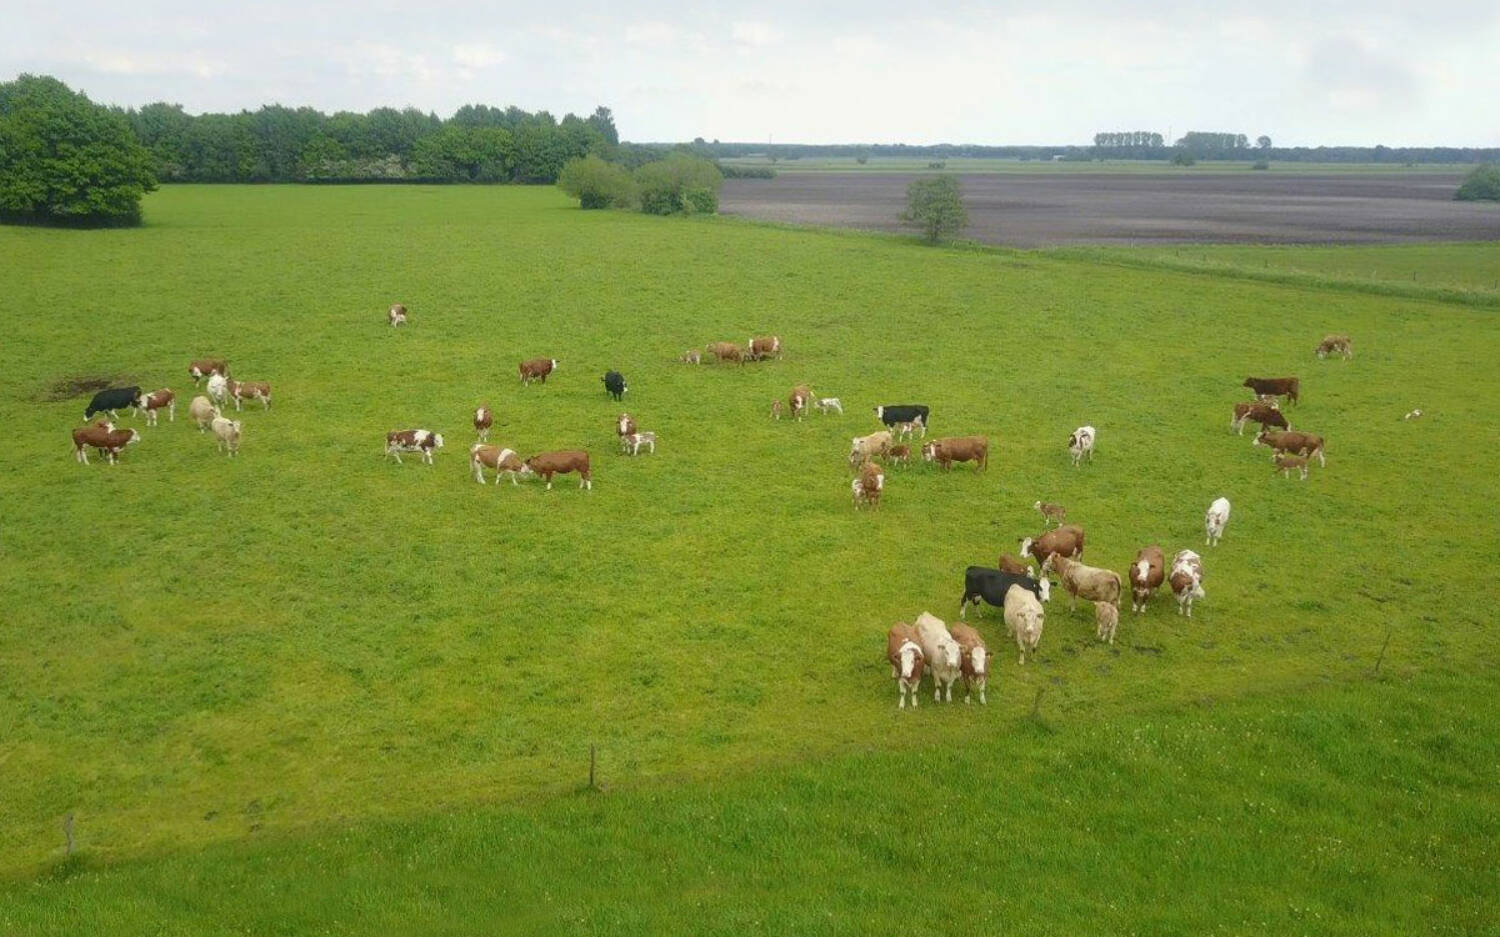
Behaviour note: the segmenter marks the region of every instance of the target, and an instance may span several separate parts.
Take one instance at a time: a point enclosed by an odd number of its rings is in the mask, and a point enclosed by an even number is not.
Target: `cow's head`
[[[883,421],[883,416],[884,406],[875,406],[874,411],[876,416]]]
[[[431,436],[433,444],[432,449],[441,449],[444,445],[444,437],[440,434],[432,434]]]
[[[970,664],[970,668],[975,676],[987,676],[987,649],[981,646],[976,646],[970,650],[969,654]]]
[[[1258,446],[1265,444],[1269,446],[1270,438],[1269,430],[1263,430],[1257,434],[1253,441],[1253,445]]]
[[[899,650],[900,662],[900,671],[902,679],[910,681],[914,675],[919,673],[918,667],[922,657],[920,647],[911,641],[906,641]]]
[[[950,639],[939,647],[939,652],[947,669],[951,670],[957,670],[961,668],[961,649],[957,642]]]
[[[551,369],[555,370],[559,368],[559,363],[557,359],[550,359]]]
[[[925,461],[931,462],[935,460],[937,451],[937,444],[934,442],[928,442],[922,448],[922,454]]]

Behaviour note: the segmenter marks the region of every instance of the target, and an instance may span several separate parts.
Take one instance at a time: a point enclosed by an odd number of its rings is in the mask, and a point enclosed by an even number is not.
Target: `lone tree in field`
[[[137,140],[124,116],[97,104],[52,77],[22,75],[16,81],[0,84],[0,221],[81,226],[121,226],[139,224],[141,196],[157,187],[150,154]]]
[[[1455,200],[1476,201],[1482,200],[1500,201],[1500,166],[1487,164],[1474,168],[1455,192]]]
[[[957,178],[950,175],[939,175],[934,177],[915,180],[908,187],[908,207],[901,217],[903,223],[918,228],[930,244],[956,234],[967,225],[968,217],[962,202],[962,194]]]
[[[594,154],[571,160],[563,166],[557,184],[562,191],[580,201],[580,207],[584,209],[599,209],[613,207],[626,207],[634,202],[635,186],[629,171],[618,165],[609,163]]]

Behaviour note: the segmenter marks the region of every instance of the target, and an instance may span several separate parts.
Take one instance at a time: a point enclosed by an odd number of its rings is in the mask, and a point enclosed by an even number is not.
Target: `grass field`
[[[943,171],[971,174],[996,172],[1001,173],[1225,173],[1252,172],[1251,166],[1259,157],[1252,152],[1238,160],[1202,160],[1191,166],[1177,166],[1166,160],[1112,160],[1066,161],[957,157],[941,160],[925,157],[890,157],[870,158],[862,165],[853,157],[806,157],[773,161],[763,156],[725,158],[720,162],[738,166],[774,168],[778,172],[918,172],[927,170],[932,162],[944,162]],[[1422,163],[1409,166],[1387,163],[1314,163],[1271,160],[1268,171],[1278,173],[1355,173],[1406,174],[1467,172],[1473,164]]]
[[[924,906],[912,886],[942,883],[956,896],[933,920],[952,930],[1367,933],[1490,932],[1498,795],[1492,565],[1500,540],[1483,507],[1494,502],[1500,458],[1474,436],[1500,404],[1494,315],[1468,306],[1018,253],[930,250],[886,238],[575,210],[544,189],[191,187],[151,195],[140,231],[0,230],[0,288],[11,323],[0,371],[0,414],[15,439],[0,453],[5,624],[0,629],[0,928],[17,933],[388,933],[428,916],[433,934],[540,924],[574,932],[904,932]],[[1141,544],[1201,547],[1202,510],[1220,493],[1236,505],[1223,545],[1205,552],[1207,598],[1188,622],[1161,597],[1146,616],[1123,615],[1117,647],[1097,646],[1091,616],[1052,602],[1038,662],[1018,667],[997,614],[979,620],[998,658],[988,708],[930,705],[899,715],[883,655],[885,627],[926,609],[953,618],[965,564],[986,563],[1040,526],[1032,500],[1061,500],[1088,530],[1088,560],[1121,570]],[[248,412],[242,457],[226,460],[184,420],[150,429],[118,467],[74,465],[67,436],[85,401],[47,399],[55,381],[107,374],[189,393],[188,358],[224,353],[238,377],[273,382],[275,409]],[[989,433],[989,472],[891,471],[879,513],[852,512],[843,454],[877,402],[928,402],[937,434]],[[1264,451],[1227,432],[1229,410],[1246,373],[1301,374],[1305,399],[1292,421],[1327,436],[1329,464],[1304,485],[1272,476]],[[497,410],[496,440],[524,452],[583,445],[595,453],[596,490],[479,487],[466,477],[467,413],[481,400]],[[627,409],[662,438],[657,457],[617,457],[599,374],[615,366],[630,378]],[[743,369],[678,365],[684,347],[777,332],[787,358]],[[798,381],[845,400],[846,416],[772,423],[766,406]],[[382,461],[383,432],[414,425],[448,435],[435,467]],[[1100,428],[1096,464],[1070,469],[1063,440],[1081,422]],[[1357,360],[1315,362],[1311,346],[1334,329],[1355,336]],[[563,363],[547,385],[521,389],[514,363],[541,354]],[[397,298],[413,310],[409,329],[386,329],[383,308]],[[594,744],[606,794],[579,794]],[[64,859],[60,823],[71,812],[79,853]]]

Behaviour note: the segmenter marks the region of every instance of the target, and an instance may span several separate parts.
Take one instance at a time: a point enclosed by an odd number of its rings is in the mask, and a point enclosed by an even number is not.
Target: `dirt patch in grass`
[[[38,392],[34,399],[38,402],[58,402],[84,396],[90,396],[109,387],[128,387],[139,383],[137,379],[129,376],[111,376],[75,375],[56,379]]]

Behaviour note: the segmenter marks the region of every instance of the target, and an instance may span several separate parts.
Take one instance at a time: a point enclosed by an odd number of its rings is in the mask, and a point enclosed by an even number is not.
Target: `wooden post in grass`
[[[62,825],[66,843],[65,848],[65,854],[69,856],[73,855],[74,845],[73,835],[74,813],[68,813],[65,818]]]
[[[1380,650],[1371,675],[1378,675],[1383,659],[1385,653],[1392,635],[1392,629],[1388,628],[1387,634]]]

